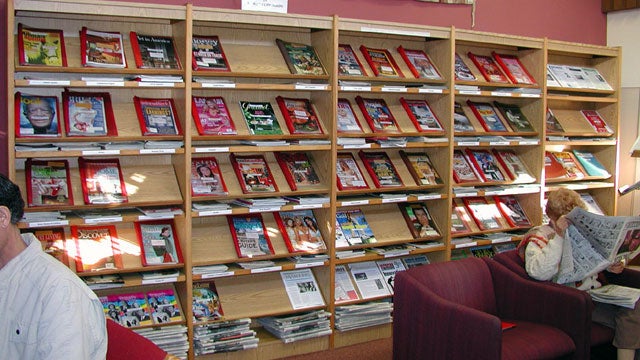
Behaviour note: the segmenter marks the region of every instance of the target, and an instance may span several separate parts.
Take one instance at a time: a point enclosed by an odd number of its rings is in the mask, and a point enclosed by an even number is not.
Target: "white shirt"
[[[107,347],[106,323],[101,303],[97,297],[73,272],[56,259],[42,251],[40,241],[31,233],[21,235],[28,246],[16,257],[0,269],[0,308],[3,312],[0,316],[0,359],[38,360],[55,359],[76,360],[105,359]]]

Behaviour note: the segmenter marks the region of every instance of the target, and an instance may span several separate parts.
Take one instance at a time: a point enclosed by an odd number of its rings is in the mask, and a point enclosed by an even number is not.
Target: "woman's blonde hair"
[[[562,216],[567,214],[577,206],[586,210],[587,208],[585,203],[576,191],[564,188],[562,188],[550,193],[549,192],[545,210],[547,215],[551,220],[555,221]]]

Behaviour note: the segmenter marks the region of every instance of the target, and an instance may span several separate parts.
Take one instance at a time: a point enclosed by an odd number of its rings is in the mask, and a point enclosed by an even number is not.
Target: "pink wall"
[[[606,45],[606,15],[600,11],[601,0],[476,0],[475,25],[472,29],[472,7],[468,5],[449,5],[409,0],[289,0],[289,13],[331,16],[336,14],[342,17],[381,20],[438,26],[453,26],[457,28],[534,37],[547,37],[551,39],[602,45]],[[7,107],[5,90],[0,97],[0,109],[5,109],[0,117],[0,172],[6,173],[7,169],[6,139],[7,119],[4,115]],[[241,0],[192,0],[193,5],[235,9],[240,9]],[[6,5],[8,0],[0,0],[0,39],[6,39]],[[6,58],[0,55],[0,88],[6,89]],[[185,0],[141,0],[140,3],[170,4],[177,5],[184,4]],[[0,54],[7,54],[6,41],[0,41]]]

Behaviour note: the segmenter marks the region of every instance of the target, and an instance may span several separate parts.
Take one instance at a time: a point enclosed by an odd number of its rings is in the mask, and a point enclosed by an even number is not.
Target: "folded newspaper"
[[[589,276],[597,274],[618,261],[629,261],[640,253],[640,216],[605,216],[592,213],[580,208],[576,208],[566,215],[571,223],[565,233],[565,239],[563,253],[573,256],[563,256],[556,281],[558,283],[567,283],[580,281]]]

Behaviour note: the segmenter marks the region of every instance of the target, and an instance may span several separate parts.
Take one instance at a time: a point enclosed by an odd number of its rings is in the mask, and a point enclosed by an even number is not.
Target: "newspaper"
[[[567,283],[579,281],[598,273],[617,261],[628,261],[640,253],[640,216],[605,216],[592,213],[580,208],[575,208],[566,216],[571,223],[565,233],[565,239],[563,253],[572,256],[563,256],[556,281],[558,283]]]

